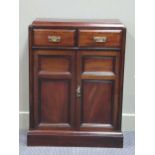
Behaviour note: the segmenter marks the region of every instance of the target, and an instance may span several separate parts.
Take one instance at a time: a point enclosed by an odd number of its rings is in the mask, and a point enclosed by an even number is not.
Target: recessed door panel
[[[70,110],[70,101],[69,94],[71,93],[69,87],[70,87],[69,82],[70,81],[56,80],[41,80],[41,101],[40,105],[41,119],[41,123],[70,123],[69,119],[70,117],[69,108]]]
[[[114,62],[115,62],[113,57],[90,57],[88,56],[84,58],[84,62],[83,71],[86,72],[114,72]]]
[[[40,56],[39,59],[40,64],[39,65],[39,69],[42,71],[57,72],[70,72],[70,57],[66,56]]]
[[[83,96],[82,108],[82,112],[83,116],[82,121],[84,123],[92,123],[107,124],[111,124],[112,122],[112,116],[113,98],[113,91],[114,85],[113,81],[99,80],[101,81],[91,80],[85,80],[82,82],[83,88],[83,92],[82,96]]]

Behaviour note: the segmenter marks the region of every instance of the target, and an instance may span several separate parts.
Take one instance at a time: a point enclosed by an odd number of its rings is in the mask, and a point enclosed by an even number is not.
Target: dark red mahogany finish
[[[30,127],[27,136],[27,144],[30,146],[82,146],[115,147],[123,147],[123,136],[121,130],[122,99],[123,85],[124,61],[125,48],[126,28],[117,20],[66,20],[44,19],[36,19],[29,27],[29,79],[30,111]]]

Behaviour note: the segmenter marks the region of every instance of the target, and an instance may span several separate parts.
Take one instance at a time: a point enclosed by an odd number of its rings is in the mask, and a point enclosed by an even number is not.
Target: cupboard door
[[[119,91],[119,57],[120,53],[119,52],[107,51],[80,51],[78,54],[78,80],[77,98],[78,102],[78,111],[79,121],[78,119],[79,130],[102,131],[109,131],[116,130],[117,128],[117,119],[119,114],[118,110],[119,104],[118,100],[119,94],[118,89]]]
[[[34,108],[35,114],[34,112],[35,127],[39,129],[45,129],[70,130],[75,127],[74,126],[74,116],[75,88],[75,80],[74,82],[75,76],[74,72],[75,64],[74,66],[75,58],[75,53],[71,51],[64,52],[62,51],[49,51],[37,50],[35,51],[34,52],[34,91],[35,95],[34,100]]]

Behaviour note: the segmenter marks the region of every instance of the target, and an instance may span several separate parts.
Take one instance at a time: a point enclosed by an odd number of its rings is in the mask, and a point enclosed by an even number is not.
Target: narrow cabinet
[[[64,20],[42,19],[36,19],[29,27],[29,75],[30,117],[29,130],[27,134],[27,142],[28,146],[84,146],[115,147],[123,147],[123,135],[121,131],[122,99],[125,46],[126,27],[118,20]]]

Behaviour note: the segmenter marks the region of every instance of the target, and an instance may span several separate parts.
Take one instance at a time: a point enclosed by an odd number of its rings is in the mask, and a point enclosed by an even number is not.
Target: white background
[[[136,0],[136,155],[151,155],[155,154],[154,143],[155,136],[154,131],[155,133],[155,49],[154,45],[155,39],[154,40],[155,32],[155,16],[155,7],[153,3],[155,1],[148,0],[146,1]],[[1,134],[0,139],[1,145],[0,154],[13,155],[11,154],[18,155],[18,144],[19,146],[18,138],[19,122],[18,118],[19,104],[18,98],[19,100],[19,55],[18,50],[19,44],[19,36],[18,7],[18,0],[10,1],[5,0],[0,6],[0,17],[1,21],[0,26],[1,26],[0,31],[0,41],[1,45],[0,50],[0,91],[1,89],[0,96],[0,132]]]

